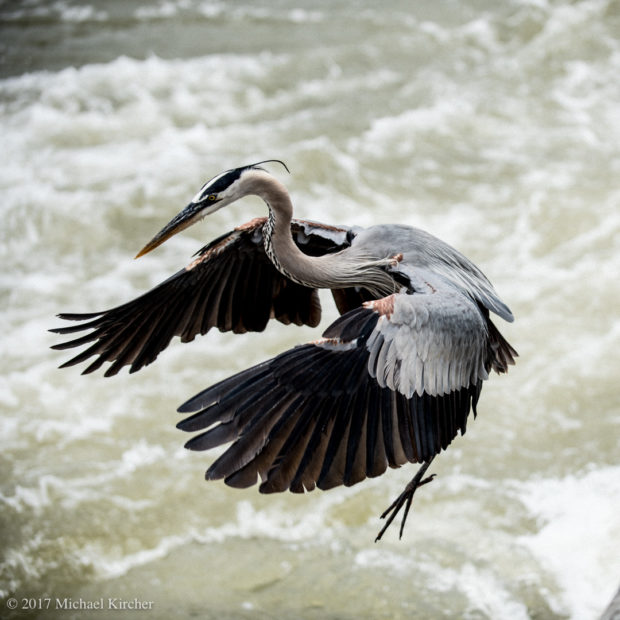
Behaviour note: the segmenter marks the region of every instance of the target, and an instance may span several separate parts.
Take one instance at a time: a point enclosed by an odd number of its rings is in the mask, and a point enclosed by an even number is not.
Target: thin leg
[[[405,504],[405,509],[401,523],[399,534],[399,540],[402,535],[414,494],[417,488],[432,481],[436,474],[432,474],[426,478],[422,479],[426,471],[430,465],[434,456],[422,465],[412,480],[407,485],[404,490],[389,507],[385,510],[381,516],[382,519],[387,517],[387,521],[377,536],[375,542],[379,541],[394,519],[403,506]]]

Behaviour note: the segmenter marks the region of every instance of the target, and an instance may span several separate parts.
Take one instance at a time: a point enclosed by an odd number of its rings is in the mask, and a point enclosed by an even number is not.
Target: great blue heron
[[[112,361],[105,375],[114,375],[126,364],[132,373],[152,362],[176,334],[184,343],[214,327],[238,333],[263,330],[271,317],[285,323],[318,325],[321,312],[317,288],[331,288],[340,315],[317,340],[294,348],[209,387],[180,406],[180,413],[194,413],[176,425],[184,431],[202,431],[186,443],[187,449],[202,450],[233,442],[205,473],[208,480],[222,479],[232,487],[246,488],[261,480],[260,492],[300,491],[354,484],[410,461],[424,464],[382,517],[388,519],[375,540],[379,540],[403,506],[401,537],[415,490],[434,476],[423,477],[433,458],[449,445],[458,432],[464,433],[469,412],[475,410],[483,382],[491,369],[502,374],[517,354],[489,319],[490,310],[509,322],[514,318],[483,273],[472,262],[449,245],[423,231],[403,225],[379,225],[367,229],[330,226],[292,218],[293,208],[287,189],[257,163],[224,172],[207,182],[184,210],[175,217],[137,254],[141,256],[191,224],[247,195],[259,195],[268,206],[268,217],[255,219],[207,244],[187,267],[137,299],[107,311],[90,314],[61,314],[60,318],[81,321],[78,325],[52,330],[62,334],[90,330],[86,335],[53,347],[61,350],[95,341],[89,348],[62,365],[69,366],[96,356],[84,374]]]

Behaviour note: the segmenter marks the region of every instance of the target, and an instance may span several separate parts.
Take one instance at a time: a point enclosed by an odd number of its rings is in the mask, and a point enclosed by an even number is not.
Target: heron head
[[[279,160],[266,160],[257,163],[226,171],[206,182],[196,194],[188,205],[180,212],[159,232],[144,247],[136,256],[136,259],[156,248],[174,235],[223,207],[228,205],[251,192],[246,182],[249,177],[246,173],[253,170],[265,170],[260,168],[260,164],[271,162],[281,163],[288,172],[287,166]]]

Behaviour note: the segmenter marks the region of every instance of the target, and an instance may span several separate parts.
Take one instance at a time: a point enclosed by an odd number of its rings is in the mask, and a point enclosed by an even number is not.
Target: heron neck
[[[393,290],[393,280],[378,266],[386,263],[385,259],[373,260],[355,254],[346,249],[336,253],[315,257],[308,256],[301,251],[294,242],[291,231],[293,208],[289,193],[284,186],[271,176],[269,182],[262,185],[259,195],[269,207],[269,216],[263,230],[264,243],[266,252],[273,264],[283,275],[300,284],[314,288],[347,288],[353,286],[363,286],[376,290],[389,288]]]
[[[332,278],[327,276],[332,272],[324,260],[304,254],[295,243],[292,236],[291,225],[293,209],[289,194],[284,186],[280,186],[268,196],[262,196],[269,207],[269,216],[263,230],[264,244],[266,252],[273,264],[281,273],[299,284],[316,288],[331,288],[338,274],[332,274]]]

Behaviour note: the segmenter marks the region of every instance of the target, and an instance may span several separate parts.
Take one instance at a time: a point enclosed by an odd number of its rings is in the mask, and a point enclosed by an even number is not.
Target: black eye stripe
[[[208,198],[209,195],[213,194],[217,194],[225,190],[235,181],[240,177],[241,173],[245,168],[238,168],[220,174],[204,184],[202,188],[197,193],[192,200],[193,203],[198,203]]]
[[[203,185],[192,201],[195,203],[201,202],[206,199],[212,194],[217,194],[224,191],[240,178],[241,175],[244,171],[252,169],[265,170],[260,168],[260,164],[272,162],[280,163],[288,172],[288,169],[284,163],[279,160],[265,160],[260,162],[227,171],[215,177]]]
[[[225,190],[227,188],[235,181],[240,177],[242,172],[246,168],[237,168],[229,171],[225,173],[218,178],[217,177],[213,183],[207,183],[206,189],[208,189],[209,193],[218,193]]]

